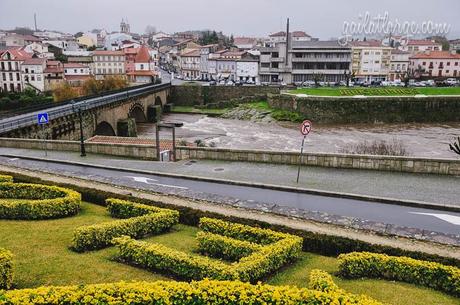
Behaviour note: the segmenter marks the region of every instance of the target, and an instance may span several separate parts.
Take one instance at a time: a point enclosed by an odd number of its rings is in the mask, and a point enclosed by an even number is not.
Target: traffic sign
[[[48,113],[41,113],[37,114],[37,121],[39,125],[48,124],[49,122],[49,120]]]
[[[312,125],[311,121],[308,120],[304,120],[302,124],[300,130],[302,135],[306,136],[307,135],[310,133],[312,126]]]

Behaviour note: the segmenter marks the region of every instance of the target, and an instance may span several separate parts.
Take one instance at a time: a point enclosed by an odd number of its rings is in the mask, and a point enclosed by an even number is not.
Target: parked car
[[[301,84],[306,87],[311,87],[315,86],[315,82],[313,81],[306,81]]]
[[[445,80],[445,83],[449,86],[455,86],[459,83],[458,82],[455,78],[449,78]]]
[[[426,83],[427,86],[435,86],[436,84],[434,80],[427,80]]]
[[[209,84],[211,86],[216,86],[217,84],[217,82],[215,81],[210,81]]]

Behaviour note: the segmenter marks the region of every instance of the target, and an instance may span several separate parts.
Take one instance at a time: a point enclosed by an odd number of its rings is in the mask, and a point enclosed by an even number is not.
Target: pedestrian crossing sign
[[[39,125],[46,124],[50,123],[49,122],[49,120],[48,113],[39,113],[37,116],[37,120]]]

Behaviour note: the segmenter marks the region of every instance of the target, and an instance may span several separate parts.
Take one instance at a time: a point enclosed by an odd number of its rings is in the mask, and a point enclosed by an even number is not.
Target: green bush
[[[0,183],[7,182],[8,182],[12,183],[13,181],[13,177],[8,175],[0,175]]]
[[[378,278],[405,282],[428,287],[448,293],[456,296],[460,296],[460,269],[452,266],[447,266],[437,263],[412,259],[407,257],[398,257],[366,252],[354,252],[347,254],[343,254],[339,256],[339,271],[342,276],[346,278],[360,278],[364,277],[371,278]]]
[[[200,250],[203,253],[209,253],[215,257],[233,260],[240,258],[239,260],[229,264],[194,255],[190,255],[159,245],[135,241],[129,238],[116,239],[115,244],[120,248],[119,257],[126,262],[136,264],[148,269],[166,271],[184,279],[201,279],[205,277],[216,279],[236,279],[253,282],[270,274],[299,256],[301,252],[302,244],[302,238],[290,234],[280,233],[269,230],[231,223],[215,219],[203,218],[200,222],[200,227],[205,231],[198,234]]]
[[[80,206],[81,198],[80,194],[72,190],[54,186],[31,184],[15,183],[8,182],[4,183],[0,183],[0,219],[25,219],[29,220],[48,219],[65,217],[74,215],[78,213]]]
[[[241,305],[262,304],[317,305],[323,304],[360,305],[378,305],[382,303],[350,294],[328,293],[290,286],[274,286],[262,284],[254,285],[237,281],[220,281],[205,280],[190,283],[169,281],[119,283],[86,285],[59,287],[42,287],[31,289],[6,291],[0,298],[0,305],[36,305],[41,304],[56,305],[60,304],[73,305],[89,305],[98,304],[115,305],[126,304],[135,305],[165,304],[186,305],[207,304],[220,305],[237,304]]]
[[[7,289],[11,288],[13,280],[13,256],[11,252],[2,248],[0,248],[0,289]],[[1,295],[0,293],[0,297],[1,299]]]
[[[325,292],[330,292],[339,291],[341,290],[333,280],[330,274],[322,270],[316,269],[315,269],[310,272],[308,287],[310,289]]]
[[[135,238],[141,238],[149,235],[162,233],[178,223],[179,213],[173,210],[163,209],[137,203],[116,199],[107,199],[107,207],[112,216],[123,219],[92,225],[80,227],[75,230],[71,247],[75,251],[80,252],[104,248],[112,244],[112,238],[119,237],[125,235]]]

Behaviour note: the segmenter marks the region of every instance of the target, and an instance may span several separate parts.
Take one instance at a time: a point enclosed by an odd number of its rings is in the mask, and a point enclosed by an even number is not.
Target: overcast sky
[[[460,36],[460,0],[387,0],[383,1],[361,0],[219,0],[53,0],[0,0],[0,29],[11,29],[17,26],[33,27],[33,16],[36,12],[39,29],[55,29],[72,33],[90,30],[94,28],[104,28],[110,31],[118,30],[121,19],[128,18],[132,32],[143,33],[147,25],[153,25],[159,30],[173,32],[194,29],[215,29],[228,34],[263,37],[270,33],[284,29],[285,19],[290,16],[292,29],[303,30],[315,37],[326,39],[340,35],[344,21],[357,21],[359,13],[369,12],[374,15],[388,11],[392,20],[421,22],[431,20],[435,22],[446,22],[451,24],[453,36]]]

